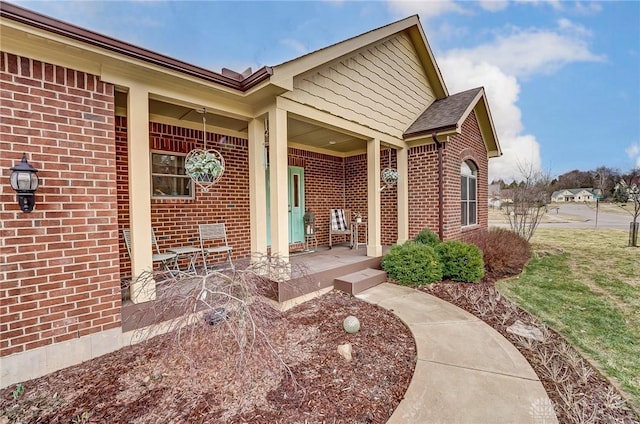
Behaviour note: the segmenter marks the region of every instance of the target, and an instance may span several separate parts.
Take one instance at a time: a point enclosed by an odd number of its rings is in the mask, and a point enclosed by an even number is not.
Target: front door
[[[304,196],[304,169],[300,167],[293,167],[291,165],[288,169],[288,217],[289,243],[304,242],[304,221],[303,223],[305,201]],[[270,180],[269,171],[267,168],[266,174],[267,237],[267,245],[271,246],[270,197]]]
[[[288,170],[289,176],[288,191],[289,189],[289,243],[304,242],[304,221],[303,217],[305,212],[304,207],[305,203],[304,194],[304,169],[300,167],[296,167],[290,166]]]

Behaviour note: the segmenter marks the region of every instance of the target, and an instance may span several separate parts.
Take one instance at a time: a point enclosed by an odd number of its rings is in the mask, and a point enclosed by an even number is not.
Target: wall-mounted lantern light
[[[16,191],[18,204],[23,212],[28,213],[32,211],[35,205],[35,193],[38,187],[39,183],[37,175],[37,170],[30,165],[27,161],[26,155],[24,152],[20,163],[11,168],[10,183],[12,188]]]

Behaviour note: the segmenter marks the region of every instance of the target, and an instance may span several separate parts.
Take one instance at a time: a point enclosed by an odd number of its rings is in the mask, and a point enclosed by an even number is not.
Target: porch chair
[[[175,263],[177,256],[175,253],[161,253],[157,243],[155,232],[152,227],[151,231],[152,247],[153,248],[152,259],[153,263],[160,262],[165,270],[171,277],[175,277],[172,266],[175,266]],[[131,237],[129,229],[123,229],[122,232],[128,254],[130,258],[132,257],[131,252]]]
[[[351,211],[348,209],[331,209],[330,212],[329,235],[329,249],[331,249],[333,244],[332,236],[337,235],[349,235],[349,240],[350,246],[354,245],[353,244],[353,236],[351,222]]]
[[[235,268],[231,258],[232,247],[229,246],[226,234],[225,223],[219,223],[217,224],[199,224],[199,235],[201,251],[205,273],[207,272],[207,260],[209,256],[225,254],[228,262],[228,267],[221,270],[229,269],[235,272]]]

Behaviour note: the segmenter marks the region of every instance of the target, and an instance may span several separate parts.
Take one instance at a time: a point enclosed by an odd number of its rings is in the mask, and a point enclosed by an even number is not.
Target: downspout
[[[438,140],[436,131],[432,134],[432,138],[437,146],[438,154],[438,204],[439,202],[438,211],[438,234],[441,241],[443,240],[444,232],[444,186],[443,163],[443,143]]]

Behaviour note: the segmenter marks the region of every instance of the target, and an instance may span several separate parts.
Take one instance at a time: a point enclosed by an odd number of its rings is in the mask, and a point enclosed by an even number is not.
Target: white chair
[[[229,265],[226,269],[236,270],[231,258],[232,247],[228,245],[228,243],[225,226],[222,222],[217,224],[199,224],[199,233],[201,252],[205,274],[207,271],[207,260],[210,256],[221,255],[225,255]]]
[[[332,235],[349,235],[349,240],[350,246],[354,245],[353,244],[353,235],[351,223],[351,211],[348,209],[331,209],[330,212],[329,235],[329,248],[331,249],[333,244]]]
[[[160,262],[165,270],[171,277],[175,277],[173,270],[173,265],[174,267],[177,255],[174,253],[161,253],[158,246],[157,241],[154,230],[151,228],[152,248],[153,246],[152,261],[155,262]],[[129,229],[123,229],[122,232],[128,254],[130,258],[132,257],[131,252],[131,237]]]

